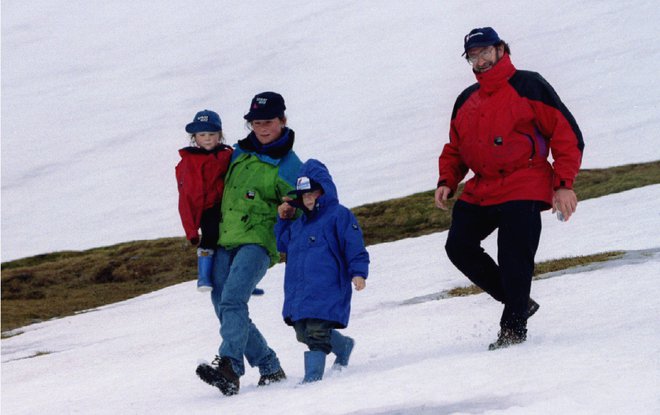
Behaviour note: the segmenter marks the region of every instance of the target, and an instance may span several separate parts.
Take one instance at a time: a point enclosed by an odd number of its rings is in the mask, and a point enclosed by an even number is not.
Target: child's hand
[[[285,195],[282,199],[284,203],[278,206],[278,214],[281,219],[290,219],[294,217],[295,213],[295,208],[286,202],[293,200]]]
[[[352,282],[354,286],[357,291],[360,291],[366,287],[366,282],[365,278],[358,276],[356,276],[352,278]]]

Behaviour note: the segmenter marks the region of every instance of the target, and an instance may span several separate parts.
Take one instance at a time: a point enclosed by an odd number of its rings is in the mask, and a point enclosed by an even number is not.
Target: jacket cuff
[[[441,186],[446,186],[450,188],[450,192],[448,195],[448,199],[453,197],[456,193],[457,185],[453,185],[448,183],[446,179],[440,179],[437,184],[437,185],[436,189],[440,187]]]
[[[569,189],[573,190],[573,180],[569,179],[555,178],[554,181],[553,186],[553,190],[556,190],[562,188]]]

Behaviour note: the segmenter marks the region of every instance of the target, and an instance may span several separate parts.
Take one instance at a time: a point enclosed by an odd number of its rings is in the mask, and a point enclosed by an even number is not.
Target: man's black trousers
[[[534,267],[534,259],[540,238],[541,228],[540,212],[547,205],[538,201],[513,201],[491,206],[479,206],[458,200],[453,207],[452,220],[445,248],[448,256],[454,265],[474,283],[494,298],[505,304],[500,323],[500,327],[526,334],[527,309]],[[497,228],[497,263],[481,248],[481,242]]]

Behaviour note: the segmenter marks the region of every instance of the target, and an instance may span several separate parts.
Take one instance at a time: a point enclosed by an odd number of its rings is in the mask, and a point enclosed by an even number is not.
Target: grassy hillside
[[[364,231],[367,244],[372,244],[396,240],[408,237],[424,235],[448,229],[450,222],[450,214],[435,207],[433,202],[435,189],[402,198],[389,200],[356,207],[353,211],[357,216]],[[648,163],[628,165],[603,169],[581,170],[575,183],[575,190],[580,201],[623,191],[652,184],[660,183],[660,161]],[[448,204],[452,207],[454,199]],[[463,188],[459,186],[459,194]]]
[[[35,256],[14,261],[2,263],[2,297],[1,307],[3,332],[35,322],[73,314],[77,312],[130,298],[168,286],[197,278],[195,249],[182,237],[130,242],[83,251],[67,251]],[[366,241],[368,245],[447,230],[451,215],[434,207],[433,190],[401,198],[353,208],[364,231]],[[660,182],[660,161],[649,163],[594,170],[582,170],[574,186],[580,200],[588,199]],[[575,265],[605,259],[598,257],[580,257],[539,264],[539,270],[568,268]]]

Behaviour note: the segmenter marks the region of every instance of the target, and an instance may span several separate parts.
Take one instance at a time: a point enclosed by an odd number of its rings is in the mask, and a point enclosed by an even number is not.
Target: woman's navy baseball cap
[[[489,27],[485,27],[483,28],[476,28],[471,30],[464,38],[464,51],[463,55],[466,55],[469,49],[477,47],[481,47],[495,45],[501,41],[497,33],[493,28]]]
[[[197,113],[194,118],[192,122],[186,125],[185,129],[187,133],[193,134],[201,132],[217,132],[222,130],[222,125],[221,120],[219,116],[216,112],[208,110],[204,110]]]
[[[263,92],[254,96],[251,102],[250,109],[248,113],[243,118],[248,121],[259,120],[268,120],[276,118],[282,118],[286,109],[284,99],[280,94],[273,92]]]

